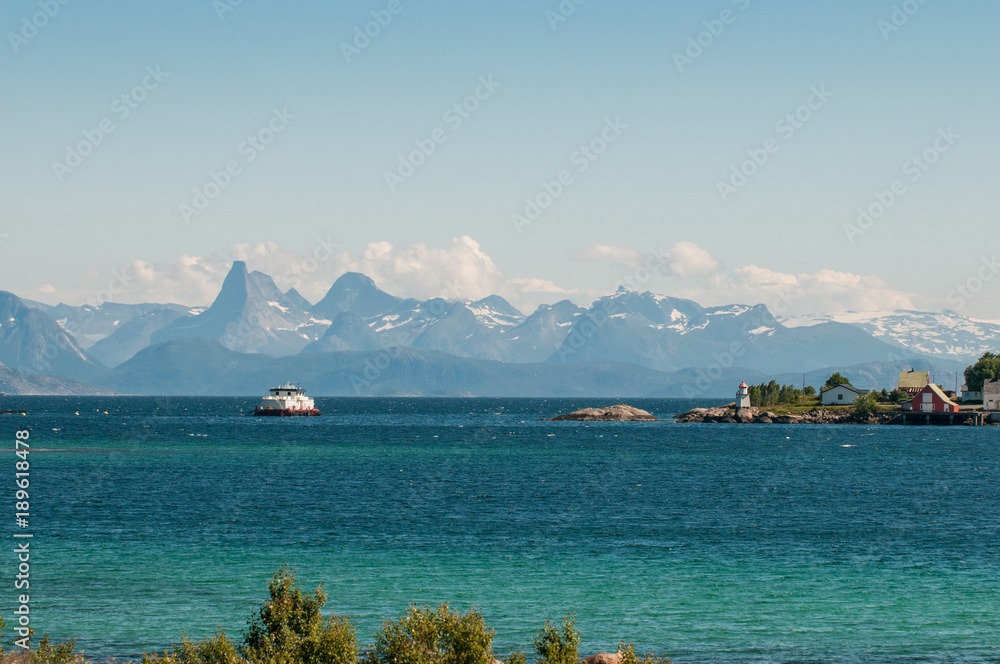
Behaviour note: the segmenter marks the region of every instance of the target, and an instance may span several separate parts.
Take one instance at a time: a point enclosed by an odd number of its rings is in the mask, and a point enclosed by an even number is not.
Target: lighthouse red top
[[[748,387],[745,381],[742,381],[739,387],[742,388],[746,388]]]

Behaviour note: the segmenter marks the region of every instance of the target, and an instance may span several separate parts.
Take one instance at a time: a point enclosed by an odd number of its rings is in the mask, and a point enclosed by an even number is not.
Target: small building
[[[909,401],[903,403],[903,411],[909,411],[927,413],[955,413],[959,412],[959,406],[947,397],[940,387],[933,384],[929,384]]]
[[[823,405],[847,405],[852,404],[861,396],[868,394],[871,390],[861,390],[850,385],[844,384],[826,390],[821,393],[821,401]]]
[[[912,371],[901,371],[899,374],[898,385],[898,389],[905,392],[910,395],[913,396],[919,393],[930,384],[929,372],[925,371]]]
[[[996,412],[1000,412],[1000,380],[988,380],[984,382],[982,394],[983,407],[984,411]]]
[[[737,409],[750,408],[751,404],[747,384],[743,380],[738,388],[736,399],[737,397],[736,405]]]
[[[966,383],[961,386],[961,399],[966,402],[983,401],[983,391],[971,391]]]

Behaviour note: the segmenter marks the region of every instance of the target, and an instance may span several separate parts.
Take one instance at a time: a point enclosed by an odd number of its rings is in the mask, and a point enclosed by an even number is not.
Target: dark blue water
[[[90,656],[132,656],[222,628],[238,636],[278,566],[288,562],[309,589],[322,583],[329,595],[328,610],[354,618],[364,644],[384,619],[401,615],[410,603],[477,606],[495,630],[497,653],[531,648],[531,636],[545,620],[576,612],[585,654],[614,648],[624,639],[684,662],[1000,662],[1000,428],[675,425],[671,423],[554,423],[535,420],[607,400],[317,399],[323,418],[246,418],[256,399],[18,398],[28,417],[0,416],[0,434],[12,442],[17,428],[31,429],[32,621],[37,634],[76,638]],[[696,405],[686,401],[629,400],[663,418]],[[3,614],[10,623],[16,590],[4,582]],[[13,553],[0,557],[4,577],[12,580],[16,561]],[[15,457],[10,451],[6,471],[13,481]],[[11,495],[8,533],[15,532]]]

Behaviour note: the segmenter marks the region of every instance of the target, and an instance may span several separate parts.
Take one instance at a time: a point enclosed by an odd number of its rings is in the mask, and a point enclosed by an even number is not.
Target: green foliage
[[[988,380],[1000,379],[1000,354],[996,354],[986,351],[976,363],[966,368],[964,372],[965,381],[970,391],[982,391],[985,381]]]
[[[878,395],[881,400],[888,400],[890,395],[887,389],[883,388],[879,394],[880,395]]]
[[[652,653],[641,656],[637,656],[633,643],[623,643],[619,646],[620,660],[620,664],[671,664],[670,658],[658,656]]]
[[[805,396],[812,396],[816,395],[816,388],[810,385],[805,387],[801,393]]]
[[[519,649],[502,660],[504,664],[526,664],[526,658],[524,653]]]
[[[890,392],[888,396],[891,403],[896,404],[900,403],[909,399],[909,395],[906,391],[896,388]]]
[[[404,617],[396,621],[386,621],[380,631],[376,633],[374,646],[368,656],[369,664],[493,664],[492,642],[495,632],[487,626],[481,614],[473,608],[464,616],[450,610],[447,604],[442,604],[435,610],[421,607],[411,606]]]
[[[568,615],[563,618],[561,631],[551,622],[547,619],[541,632],[537,633],[534,639],[534,645],[539,658],[536,664],[577,664],[580,635],[575,626],[575,617]]]
[[[877,411],[877,398],[874,392],[869,392],[869,393],[859,396],[855,401],[853,405],[854,412],[863,416],[871,415]]]
[[[284,567],[277,572],[269,583],[269,598],[249,621],[241,653],[253,664],[354,664],[357,659],[357,643],[356,630],[349,620],[332,616],[326,621],[322,620],[321,611],[327,596],[319,586],[312,596],[305,595],[299,587],[291,570]],[[223,664],[215,661],[205,661],[204,664]]]
[[[75,661],[76,657],[74,653],[77,640],[73,639],[59,644],[53,644],[48,635],[44,635],[38,643],[32,660],[41,664],[69,664]]]
[[[836,372],[830,376],[824,384],[823,391],[834,388],[840,385],[851,385],[849,379],[837,372]]]
[[[165,659],[171,663],[184,664],[238,664],[244,661],[233,643],[221,628],[213,637],[205,641],[193,642],[184,637],[180,645],[176,646],[171,657]]]
[[[799,397],[804,393],[791,385],[780,385],[774,380],[767,383],[763,383],[759,385],[749,386],[748,391],[752,407],[766,407],[787,404],[793,405],[797,404]]]

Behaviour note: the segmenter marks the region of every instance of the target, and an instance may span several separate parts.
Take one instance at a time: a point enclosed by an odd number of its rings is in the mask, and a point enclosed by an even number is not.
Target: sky
[[[168,302],[209,305],[233,260],[244,260],[316,302],[346,270],[364,271],[389,293],[472,300],[497,292],[525,311],[564,299],[586,303],[622,285],[692,299],[704,305],[765,303],[778,315],[911,308],[1000,320],[1000,266],[995,259],[1000,83],[1000,4],[987,0],[615,2],[607,0],[283,2],[263,0],[120,1],[9,0],[0,7],[0,84],[5,94],[0,109],[0,288],[45,303]]]

